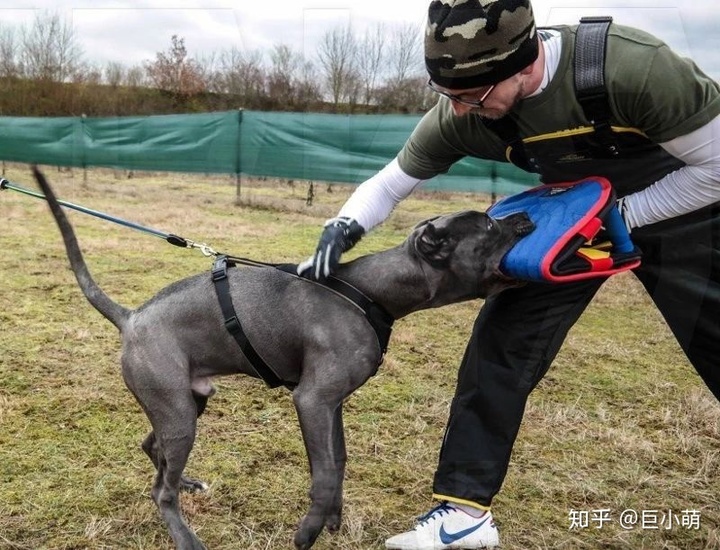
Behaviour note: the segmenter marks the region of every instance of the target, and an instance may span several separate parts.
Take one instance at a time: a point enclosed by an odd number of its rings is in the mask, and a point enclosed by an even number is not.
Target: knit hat
[[[538,55],[538,44],[533,13],[529,0],[433,0],[429,6],[425,42],[425,57],[427,70],[433,83],[451,89],[468,89],[497,83],[519,72],[534,62]]]

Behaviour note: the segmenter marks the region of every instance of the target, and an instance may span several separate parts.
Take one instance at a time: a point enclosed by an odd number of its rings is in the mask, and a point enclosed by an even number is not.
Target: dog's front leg
[[[301,522],[294,539],[296,548],[303,550],[310,549],[325,525],[331,533],[337,531],[340,525],[342,509],[342,488],[346,459],[346,454],[342,416],[342,396],[327,388],[305,387],[301,384],[293,393],[293,397],[310,465],[311,476],[310,509]]]

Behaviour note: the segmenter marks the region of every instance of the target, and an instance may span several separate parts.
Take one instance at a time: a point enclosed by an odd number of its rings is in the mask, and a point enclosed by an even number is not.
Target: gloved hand
[[[315,254],[297,266],[297,274],[316,281],[322,282],[336,269],[342,254],[353,247],[366,232],[355,220],[345,217],[338,217],[326,220]]]
[[[627,209],[628,209],[626,201],[627,196],[617,200],[616,205],[627,230],[628,234],[631,232],[632,228],[629,220],[627,214]]]
[[[606,216],[603,225],[595,236],[588,242],[589,246],[598,250],[603,250],[612,251],[617,254],[622,254],[635,253],[637,249],[630,236],[630,224],[625,215],[626,211],[626,205],[623,198],[616,201],[615,209],[609,211]]]

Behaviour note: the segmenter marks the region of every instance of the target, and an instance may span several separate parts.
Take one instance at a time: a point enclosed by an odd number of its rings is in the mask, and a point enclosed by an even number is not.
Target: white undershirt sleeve
[[[414,178],[406,174],[400,167],[396,158],[376,174],[361,184],[345,203],[338,214],[339,217],[348,217],[354,219],[364,228],[366,232],[386,219],[398,203],[405,198],[419,185],[425,180]]]
[[[682,215],[720,201],[720,115],[706,125],[691,133],[660,144],[668,153],[685,162],[685,166],[667,175],[649,187],[624,198],[625,220],[631,229]]]

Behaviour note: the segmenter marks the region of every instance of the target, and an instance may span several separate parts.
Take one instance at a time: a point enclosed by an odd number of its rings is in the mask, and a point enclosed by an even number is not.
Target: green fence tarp
[[[229,111],[197,114],[102,118],[78,117],[44,118],[0,117],[0,158],[7,161],[81,167],[99,166],[138,170],[237,174],[357,184],[370,177],[394,158],[421,117],[406,115],[347,115],[242,111]],[[537,183],[537,178],[508,164],[482,161],[467,158],[456,164],[449,172],[426,183],[424,189],[497,193],[502,195],[516,192]]]

